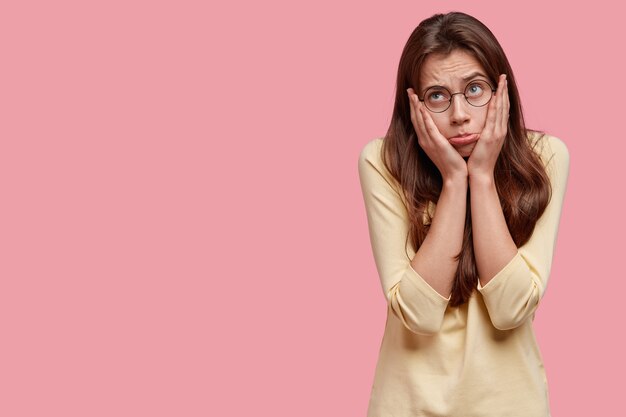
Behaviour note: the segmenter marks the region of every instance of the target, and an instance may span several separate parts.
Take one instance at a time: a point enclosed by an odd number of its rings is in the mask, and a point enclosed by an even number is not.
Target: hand
[[[485,125],[475,146],[467,162],[468,172],[471,177],[487,176],[493,178],[495,165],[507,134],[507,130],[509,115],[509,102],[507,82],[505,74],[501,74],[495,96],[489,104]]]
[[[467,165],[465,161],[458,152],[439,131],[426,108],[419,100],[413,89],[409,88],[407,91],[409,97],[411,118],[413,126],[417,134],[418,142],[420,146],[439,170],[444,180],[459,178],[467,179],[468,173]]]

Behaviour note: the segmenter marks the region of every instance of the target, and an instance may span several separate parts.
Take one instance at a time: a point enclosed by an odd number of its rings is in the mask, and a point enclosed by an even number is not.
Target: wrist
[[[470,186],[491,186],[495,185],[495,180],[493,172],[471,172],[470,170],[469,176],[469,180]]]
[[[468,182],[468,178],[467,174],[461,174],[453,175],[443,178],[443,186],[447,188],[467,188]]]
[[[488,161],[478,161],[470,157],[467,163],[468,178],[469,177],[479,178],[494,177],[495,162],[490,160]]]

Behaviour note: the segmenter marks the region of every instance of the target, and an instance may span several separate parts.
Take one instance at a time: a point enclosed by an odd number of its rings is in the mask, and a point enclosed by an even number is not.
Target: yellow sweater
[[[449,298],[445,298],[432,288],[409,264],[416,251],[411,243],[405,245],[408,228],[407,211],[399,195],[399,185],[383,165],[380,153],[383,138],[374,139],[362,149],[358,163],[360,180],[367,216],[371,245],[376,266],[387,302],[387,318],[369,402],[368,417],[418,417],[422,416],[473,417],[550,417],[547,380],[532,325],[536,308],[546,289],[551,267],[569,169],[569,152],[564,143],[556,137],[546,135],[536,148],[547,168],[552,186],[552,198],[544,213],[537,223],[530,240],[520,248],[514,258],[483,288],[479,282],[468,303],[456,308],[448,307]],[[435,205],[431,204],[431,214],[435,214]]]

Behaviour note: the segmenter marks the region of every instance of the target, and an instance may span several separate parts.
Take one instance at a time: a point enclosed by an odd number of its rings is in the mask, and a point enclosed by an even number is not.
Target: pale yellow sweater
[[[445,298],[432,288],[409,264],[416,251],[411,243],[405,245],[408,228],[407,211],[399,195],[399,185],[383,165],[380,153],[383,138],[378,138],[368,143],[361,151],[358,166],[374,259],[387,303],[387,318],[369,402],[368,417],[492,417],[550,417],[547,380],[532,325],[536,308],[546,289],[551,267],[569,169],[569,152],[563,142],[554,136],[545,135],[536,148],[546,166],[552,185],[552,198],[528,242],[520,248],[514,258],[483,288],[479,283],[468,303],[456,308],[448,307],[449,298]],[[436,206],[431,204],[431,214],[436,215]]]

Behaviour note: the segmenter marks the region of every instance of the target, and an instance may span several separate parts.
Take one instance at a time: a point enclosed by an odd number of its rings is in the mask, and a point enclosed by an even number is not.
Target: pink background
[[[221,7],[198,1],[24,1],[0,6],[0,193],[0,416],[364,416],[385,321],[385,302],[372,258],[357,171],[357,156],[365,143],[385,133],[390,117],[397,64],[406,39],[419,22],[434,13],[460,9],[481,19],[500,40],[516,73],[529,127],[545,130],[567,142],[571,155],[571,172],[551,281],[534,322],[549,380],[553,416],[613,415],[622,407],[624,289],[624,203],[617,195],[623,193],[625,138],[624,25],[622,11],[607,0],[589,3],[533,1],[521,2],[410,1],[370,5],[360,1],[303,3],[290,1],[237,2]]]

